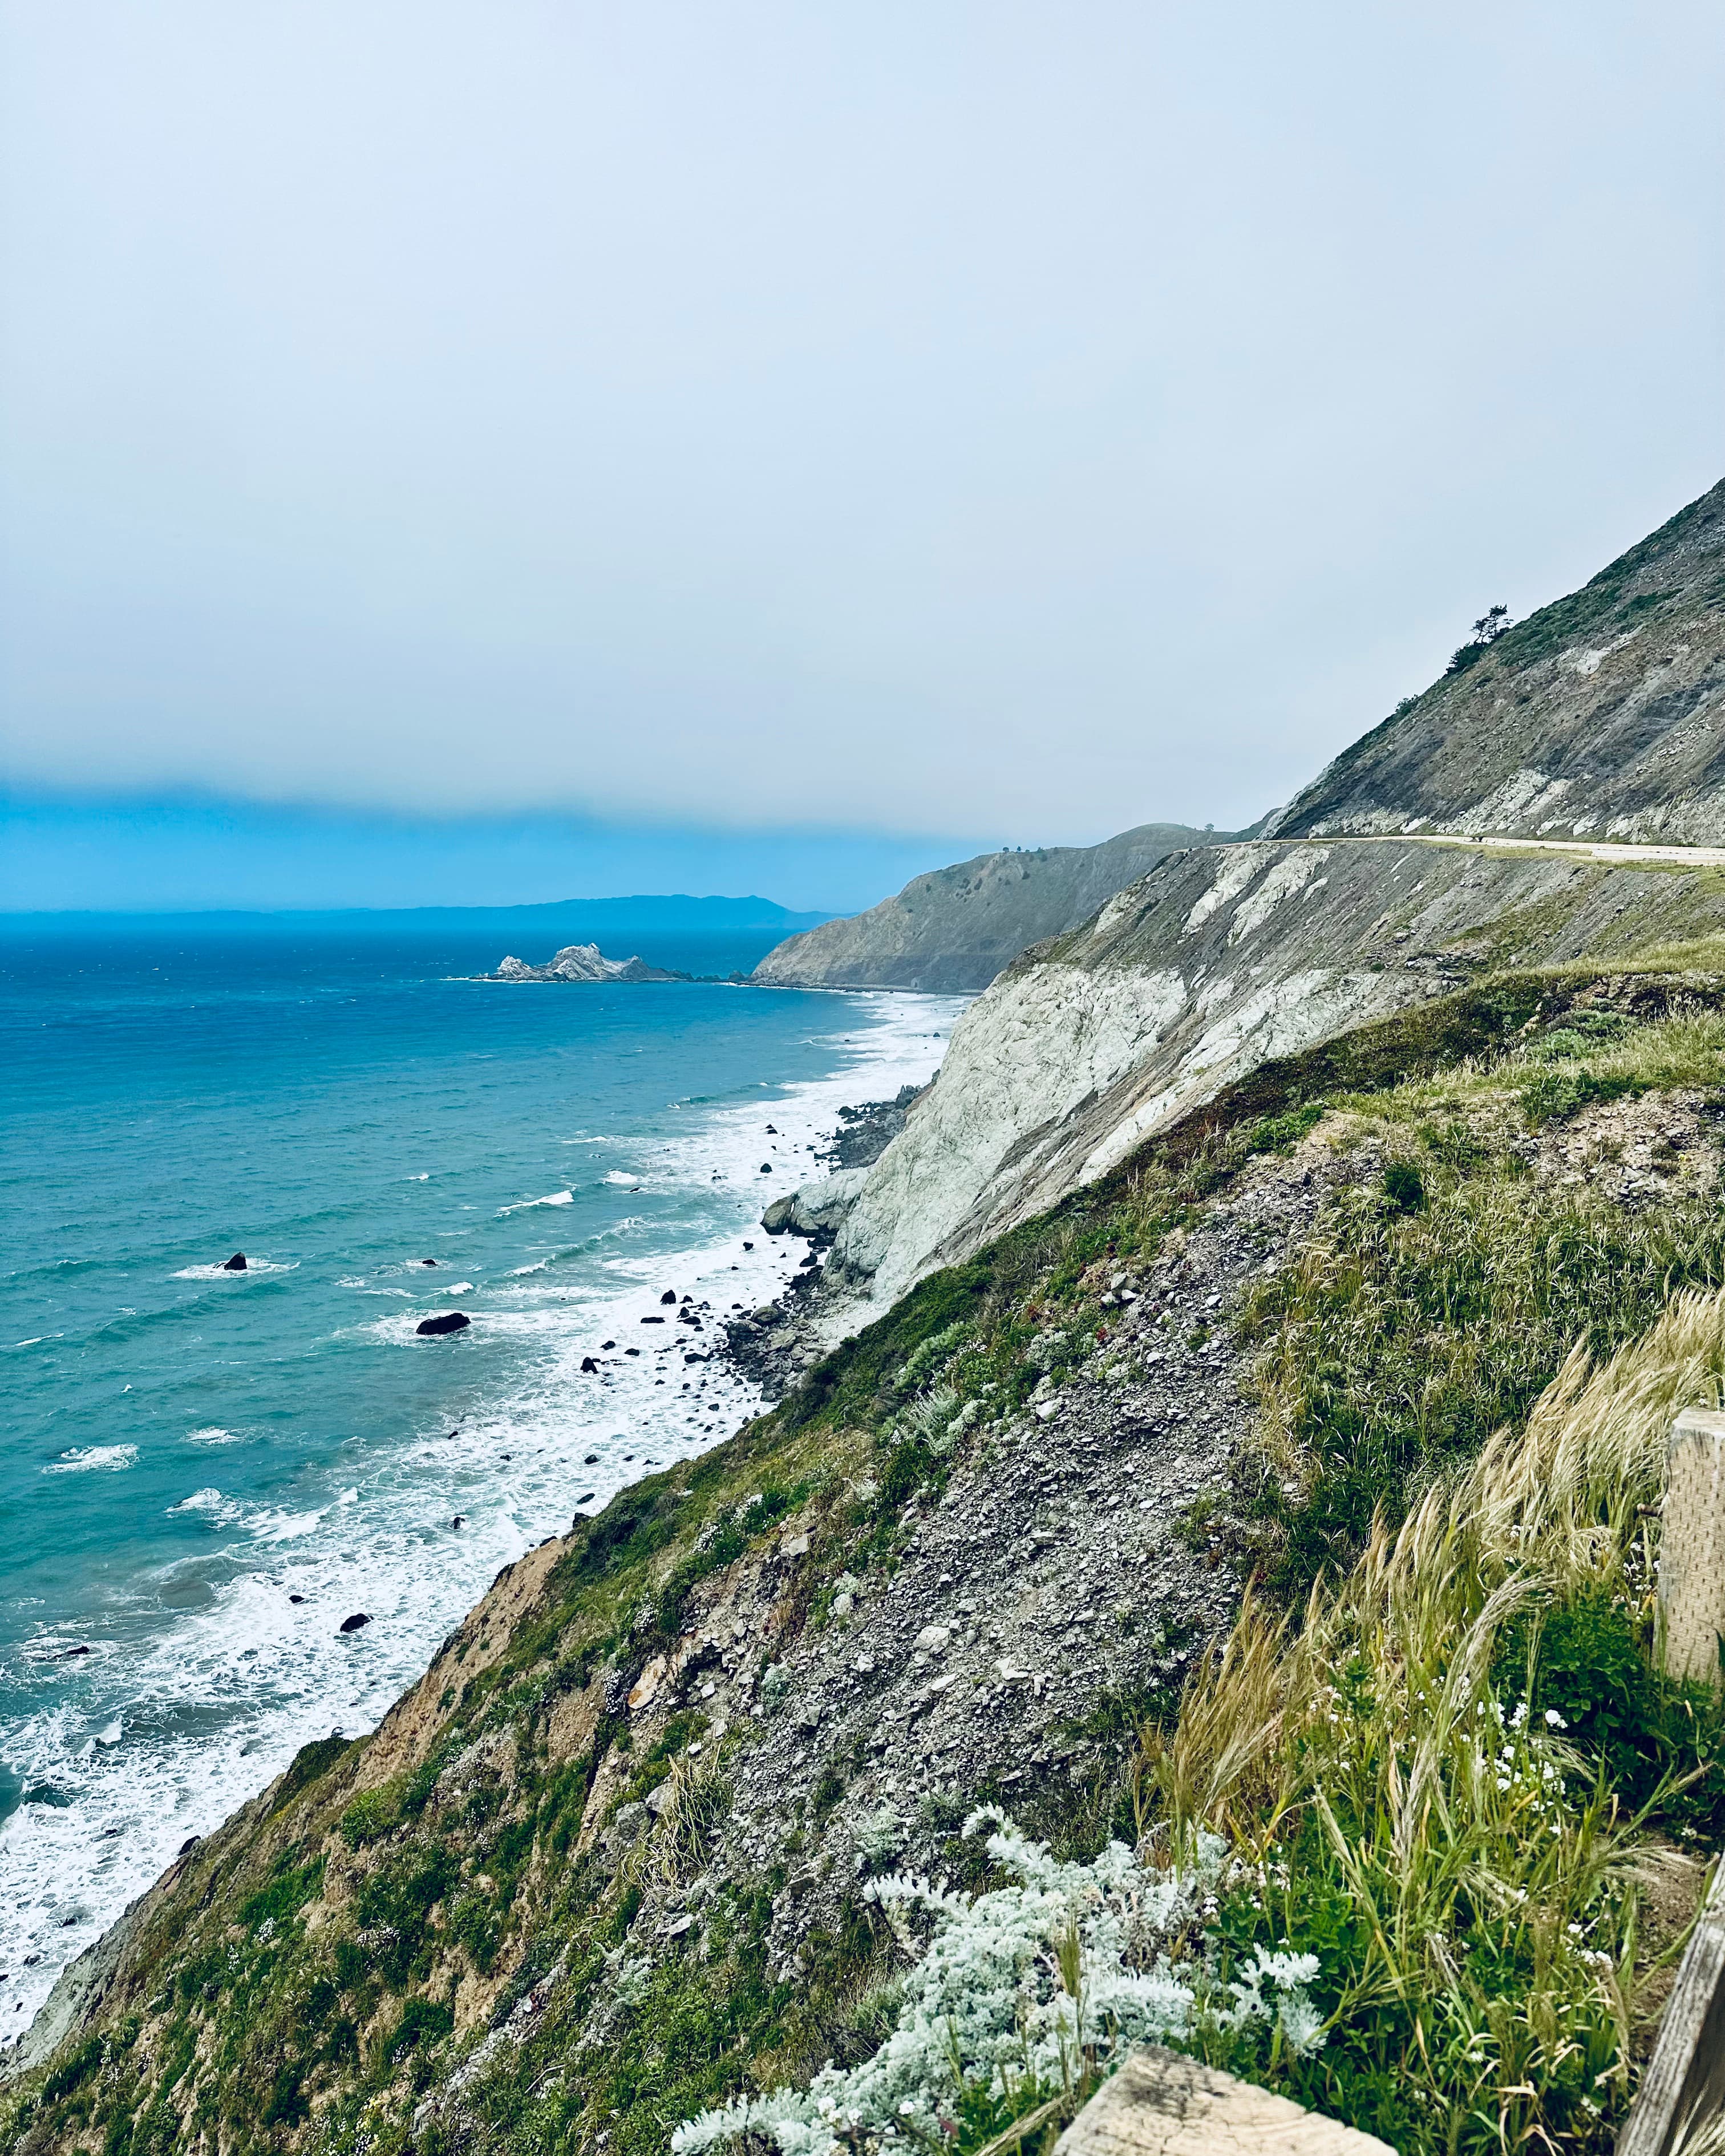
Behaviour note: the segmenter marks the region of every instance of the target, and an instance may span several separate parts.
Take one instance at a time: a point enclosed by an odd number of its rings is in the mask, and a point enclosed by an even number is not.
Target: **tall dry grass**
[[[1499,1651],[1511,1621],[1580,1592],[1609,1591],[1647,1617],[1669,1426],[1684,1405],[1717,1401],[1725,1374],[1725,1293],[1677,1295],[1646,1335],[1596,1367],[1578,1348],[1518,1430],[1504,1430],[1392,1533],[1380,1522],[1349,1577],[1315,1589],[1299,1623],[1248,1600],[1230,1638],[1194,1671],[1173,1731],[1147,1732],[1137,1766],[1139,1802],[1176,1854],[1206,1830],[1223,1834],[1236,1853],[1269,1930],[1326,1959],[1332,2041],[1314,2073],[1325,2106],[1370,2125],[1362,2105],[1388,2102],[1372,2061],[1399,2051],[1418,2145],[1450,2151],[1532,2140],[1572,2149],[1595,2144],[1628,2091],[1640,1894],[1656,1867],[1685,1861],[1656,1850],[1601,1774],[1590,1779],[1559,1731],[1530,1716]]]

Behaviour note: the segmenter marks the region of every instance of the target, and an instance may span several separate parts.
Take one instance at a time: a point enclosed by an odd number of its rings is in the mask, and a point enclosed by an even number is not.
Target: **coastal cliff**
[[[1089,2087],[1147,2032],[1424,2156],[1485,2156],[1507,2145],[1605,2156],[1636,2084],[1703,1872],[1691,1852],[1725,1838],[1725,1713],[1658,1662],[1658,1506],[1671,1416],[1725,1383],[1725,850],[1595,850],[1587,831],[1445,839],[1438,824],[1496,815],[1504,759],[1453,745],[1484,690],[1545,726],[1598,649],[1599,597],[1548,609],[1431,690],[1400,777],[1397,829],[1315,827],[1389,812],[1388,782],[1333,766],[1272,837],[1178,851],[1012,963],[963,1018],[942,1070],[880,1153],[787,1202],[778,1226],[834,1248],[800,1292],[846,1336],[800,1356],[777,1404],[711,1452],[648,1476],[504,1572],[372,1737],[326,1740],[177,1863],[62,1982],[0,2092],[0,2148],[20,2156],[490,2156],[528,2150],[683,2156],[769,2136],[787,2156],[931,2147],[1045,2156]],[[1690,831],[1725,747],[1702,654],[1721,627],[1710,509],[1624,558],[1681,596],[1641,609],[1697,663],[1665,761],[1648,760],[1651,674],[1579,710],[1565,777],[1630,829]]]
[[[1344,1029],[1443,993],[1506,964],[1527,966],[1684,942],[1725,930],[1725,877],[1716,865],[1603,863],[1506,845],[1460,846],[1411,841],[1258,842],[1182,855],[1117,896],[1086,927],[1026,952],[961,1016],[936,1085],[850,1200],[834,1250],[834,1265],[885,1306],[926,1271],[954,1261],[1113,1168],[1143,1139],[1267,1058],[1295,1053]]]
[[[1184,852],[1111,898],[1084,927],[1024,952],[960,1019],[937,1086],[856,1194],[837,1239],[836,1264],[881,1301],[1111,1167],[1141,1139],[1266,1057],[1293,1051],[1506,963],[1524,966],[1685,941],[1717,932],[1725,897],[1725,481],[1586,586],[1486,645],[1466,647],[1440,683],[1342,756],[1252,843]],[[1692,841],[1665,850],[1594,842],[1608,836]],[[1476,844],[1442,844],[1444,832],[1471,834]]]
[[[1175,824],[1153,824],[1137,827],[1093,847],[1007,850],[978,857],[916,878],[895,896],[855,916],[834,920],[788,938],[759,963],[752,978],[765,985],[844,988],[898,987],[942,993],[978,991],[1024,948],[1084,922],[1108,898],[1174,851],[1229,838]]]
[[[1024,2123],[1043,2150],[1091,2082],[980,2076],[962,2114],[942,2092],[1063,1996],[1040,1893],[1070,1912],[1127,1888],[1158,1917],[1147,1974],[1124,1930],[1084,1934],[1090,1983],[1148,1997],[1183,2046],[1422,2155],[1494,2146],[1469,2128],[1486,2087],[1488,2124],[1574,2156],[1605,2156],[1703,1874],[1678,1843],[1725,1826],[1725,1732],[1704,1701],[1669,1710],[1646,1689],[1640,1618],[1610,1618],[1613,1666],[1631,1704],[1596,1713],[1563,1630],[1543,1702],[1569,1733],[1494,1736],[1516,1803],[1476,1825],[1450,1768],[1420,1846],[1460,1878],[1471,1845],[1506,1890],[1554,1896],[1575,1917],[1508,1944],[1457,1895],[1430,1917],[1462,1991],[1430,1983],[1427,1934],[1394,1994],[1373,1979],[1372,1925],[1398,1908],[1394,1773],[1380,1789],[1369,1763],[1431,1739],[1435,1698],[1518,1732],[1506,1691],[1529,1666],[1494,1544],[1430,1557],[1419,1492],[1507,1425],[1528,1435],[1467,1470],[1556,1495],[1505,1515],[1613,1579],[1637,1576],[1671,1406],[1725,1374],[1725,1230],[1718,1209],[1725,980],[1715,964],[1503,973],[1251,1074],[1076,1197],[918,1286],[724,1446],[644,1480],[505,1572],[372,1737],[324,1742],[176,1865],[105,1942],[69,1970],[0,2097],[0,2146],[18,2154],[439,2156],[587,2148],[655,2156],[708,2108],[747,2099],[813,2155],[837,2148],[819,2106],[842,2094],[877,2142],[908,2104],[968,2156]],[[1305,2027],[1345,2013],[1329,2047],[1279,2051],[1204,2006],[1206,1969],[1260,1952],[1297,1958]],[[1469,1658],[1446,1685],[1420,1692],[1361,1614],[1390,1559],[1368,1546],[1374,1507],[1398,1526],[1441,1654],[1466,1636]],[[1627,1437],[1573,1489],[1539,1461],[1586,1415]],[[1305,1610],[1310,1645],[1296,1652],[1240,1599],[1249,1572],[1272,1605]],[[1186,1885],[1166,1821],[1199,1808],[1209,1869]],[[1338,1862],[1322,1820],[1342,1804],[1358,1851]],[[740,2131],[746,2112],[685,2129],[683,2149]],[[1586,1809],[1597,1772],[1633,1833]],[[1619,2005],[1602,2024],[1594,1957],[1604,1953]],[[1459,2027],[1476,2064],[1455,2075],[1440,2038]],[[1564,2071],[1587,2037],[1592,2079],[1575,2092]],[[928,1922],[955,1928],[947,1953],[924,1956]],[[1332,1618],[1319,1575],[1355,1584]],[[1590,1381],[1576,1334],[1610,1362]],[[1482,1599],[1497,1632],[1466,1634]],[[1584,1762],[1573,1798],[1558,1760]]]

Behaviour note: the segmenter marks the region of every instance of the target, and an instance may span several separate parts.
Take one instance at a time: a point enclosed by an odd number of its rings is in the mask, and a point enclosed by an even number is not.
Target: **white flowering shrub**
[[[871,1863],[881,1863],[896,1855],[903,1845],[905,1829],[901,1815],[891,1806],[883,1806],[858,1826],[855,1835],[856,1845],[862,1856]]]
[[[1257,2022],[1269,2025],[1279,2033],[1287,2051],[1296,2058],[1307,2057],[1323,2046],[1326,2033],[1323,2016],[1306,1989],[1319,1975],[1320,1964],[1317,1954],[1259,1950],[1242,1966],[1240,1975],[1227,1986],[1235,2002],[1232,2009],[1223,2009],[1214,2017],[1221,2026],[1239,2029]],[[1265,1997],[1265,1985],[1271,1987],[1271,1997]]]
[[[1098,2066],[1104,2071],[1133,2044],[1183,2035],[1192,2019],[1196,1970],[1175,1967],[1169,1949],[1195,1933],[1219,1868],[1223,1845],[1209,1836],[1186,1873],[1147,1871],[1120,1843],[1111,1843],[1089,1864],[1059,1861],[992,1806],[969,1817],[965,1835],[993,1826],[986,1847],[1017,1882],[970,1898],[904,1874],[884,1877],[865,1890],[901,1928],[915,1911],[932,1921],[932,1938],[903,1984],[896,2027],[871,2059],[851,2070],[825,2066],[806,2091],[787,2088],[703,2112],[672,2134],[674,2156],[691,2156],[747,2133],[771,2133],[784,2156],[829,2156],[840,2141],[874,2151],[948,2136],[958,2099],[970,2091],[1005,2102],[1070,2088]],[[1262,1984],[1279,1982],[1276,1970],[1262,1970],[1251,1996],[1272,2013],[1287,2005],[1297,2027],[1305,1961],[1273,2005],[1262,1998]]]

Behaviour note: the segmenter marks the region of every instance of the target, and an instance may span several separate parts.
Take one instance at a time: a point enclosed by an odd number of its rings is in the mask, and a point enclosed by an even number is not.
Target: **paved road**
[[[1614,865],[1672,864],[1692,867],[1725,867],[1725,847],[1642,844],[1574,839],[1563,840],[1491,834],[1481,839],[1468,834],[1420,830],[1375,834],[1338,834],[1304,841],[1316,844],[1357,843],[1420,843],[1505,850],[1549,850]]]

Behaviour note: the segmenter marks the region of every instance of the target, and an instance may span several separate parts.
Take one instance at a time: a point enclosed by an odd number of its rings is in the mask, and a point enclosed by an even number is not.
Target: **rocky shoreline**
[[[800,1266],[778,1299],[723,1323],[724,1346],[715,1349],[761,1391],[768,1405],[776,1404],[798,1381],[829,1343],[834,1320],[851,1298],[839,1276],[828,1281],[824,1261],[854,1184],[903,1128],[909,1106],[929,1090],[906,1084],[893,1099],[839,1107],[838,1127],[827,1142],[814,1147],[814,1158],[828,1168],[835,1202],[829,1214],[817,1204],[811,1212],[803,1194],[825,1188],[819,1181],[777,1200],[764,1210],[762,1224],[767,1233],[803,1238],[808,1245]]]

